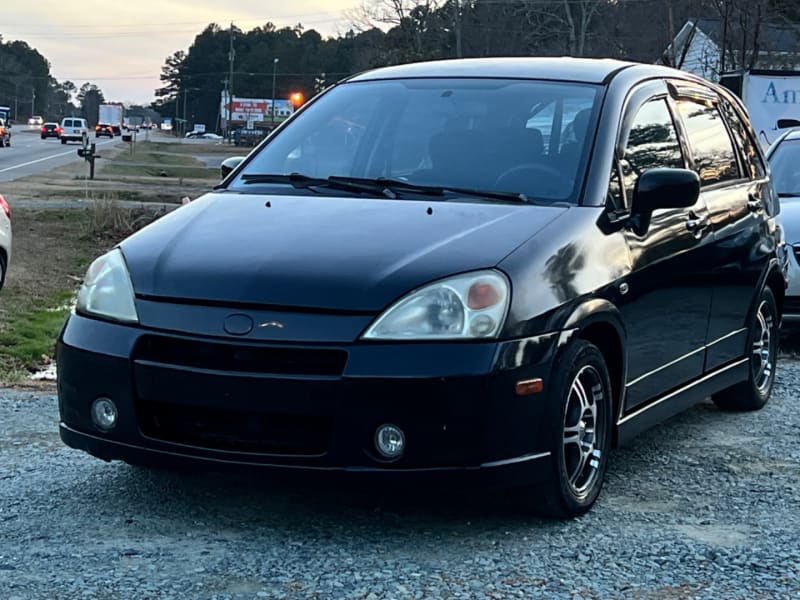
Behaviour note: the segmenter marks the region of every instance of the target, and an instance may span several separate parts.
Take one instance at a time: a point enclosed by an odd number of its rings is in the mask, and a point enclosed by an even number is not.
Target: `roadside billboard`
[[[230,121],[235,122],[243,122],[247,123],[268,122],[273,121],[272,106],[272,99],[239,98],[234,96],[229,108],[226,94],[222,93],[220,104],[220,112],[223,124],[228,121],[230,107]],[[289,99],[276,99],[275,104],[274,120],[282,120],[290,116],[295,109]]]

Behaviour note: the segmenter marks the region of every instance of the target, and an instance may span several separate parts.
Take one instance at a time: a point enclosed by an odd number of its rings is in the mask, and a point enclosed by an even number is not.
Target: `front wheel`
[[[552,381],[556,405],[549,421],[551,460],[551,471],[543,487],[524,489],[525,502],[542,515],[559,518],[576,517],[588,511],[597,499],[603,483],[611,444],[612,428],[613,396],[607,367],[603,355],[596,346],[584,340],[576,340],[570,344],[559,358],[555,366]]]
[[[770,396],[774,382],[777,358],[780,320],[774,295],[769,287],[765,287],[762,291],[751,320],[748,334],[747,349],[749,361],[749,375],[747,380],[717,393],[711,398],[719,408],[726,410],[748,411],[759,410],[766,404]]]

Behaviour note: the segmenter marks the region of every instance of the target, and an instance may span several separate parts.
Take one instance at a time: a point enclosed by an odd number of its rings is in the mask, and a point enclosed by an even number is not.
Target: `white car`
[[[43,117],[41,116],[33,116],[28,119],[28,125],[33,126],[41,126],[44,122]]]
[[[62,130],[60,138],[62,144],[66,144],[69,141],[76,141],[81,142],[85,145],[88,141],[88,125],[86,120],[82,118],[72,117],[68,117],[61,120],[61,128]]]
[[[779,222],[789,250],[788,263],[788,276],[789,284],[786,291],[783,309],[783,321],[797,324],[800,320],[800,127],[787,131],[774,141],[766,153],[772,175],[773,185],[780,201],[780,209]]]
[[[0,196],[0,289],[2,289],[11,257],[12,239],[11,216],[8,204],[1,194]]]

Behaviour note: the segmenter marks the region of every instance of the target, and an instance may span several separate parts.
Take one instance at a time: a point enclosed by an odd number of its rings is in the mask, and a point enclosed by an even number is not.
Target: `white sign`
[[[273,117],[272,112],[272,100],[234,97],[233,102],[229,104],[227,100],[227,96],[223,93],[221,96],[221,103],[220,108],[223,121],[227,121],[230,109],[230,117],[231,121],[260,122],[270,121]],[[276,119],[289,117],[295,109],[289,100],[276,99],[274,116]]]
[[[206,128],[205,124],[194,123],[194,131],[200,133],[205,133],[206,129]]]
[[[748,74],[743,99],[748,110],[750,119],[762,145],[767,145],[776,139],[783,130],[777,128],[777,120],[782,119],[793,119],[800,120],[800,76],[786,76],[756,75]]]

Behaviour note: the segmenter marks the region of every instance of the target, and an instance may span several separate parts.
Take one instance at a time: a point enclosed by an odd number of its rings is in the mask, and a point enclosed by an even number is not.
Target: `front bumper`
[[[787,258],[787,274],[788,284],[784,300],[782,320],[787,323],[795,323],[800,322],[800,243],[793,246],[788,247]]]
[[[103,459],[235,466],[395,479],[455,476],[477,477],[501,484],[537,481],[551,466],[547,424],[551,422],[549,390],[530,396],[516,396],[514,386],[520,380],[540,377],[547,383],[557,340],[555,334],[507,342],[473,343],[300,344],[269,343],[222,336],[180,335],[142,327],[133,327],[72,315],[62,331],[57,350],[60,431],[63,442]],[[388,422],[401,428],[407,438],[403,457],[387,462],[375,449],[375,429]],[[91,403],[100,396],[111,398],[118,408],[118,423],[109,433],[98,429],[90,419]]]

